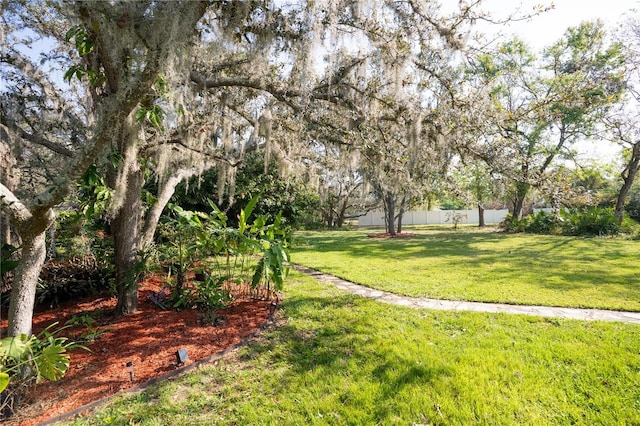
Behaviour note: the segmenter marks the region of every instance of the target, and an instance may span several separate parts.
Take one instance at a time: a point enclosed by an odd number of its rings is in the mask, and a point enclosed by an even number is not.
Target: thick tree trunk
[[[136,164],[131,166],[128,173],[126,194],[122,206],[118,211],[112,223],[112,231],[114,238],[114,259],[116,274],[116,287],[118,300],[116,313],[122,315],[130,314],[137,310],[138,298],[138,284],[141,271],[139,269],[140,232],[142,225],[142,206],[140,196],[144,182],[142,169],[134,158]]]
[[[10,217],[22,241],[21,256],[17,267],[14,272],[14,279],[11,291],[8,320],[8,331],[9,335],[31,334],[33,309],[35,302],[35,293],[40,271],[45,260],[46,252],[45,232],[55,219],[55,215],[52,209],[46,206],[38,206],[30,209],[0,182],[0,206],[5,214]]]
[[[484,210],[484,208],[480,205],[478,205],[479,223],[479,227],[485,227]]]
[[[36,291],[39,275],[45,260],[46,254],[45,229],[39,232],[38,231],[22,233],[22,242],[21,259],[19,264],[15,271],[15,277],[11,294],[9,309],[8,335],[15,336],[22,334],[31,335],[32,331],[32,317],[34,308]]]
[[[394,194],[387,194],[384,198],[385,215],[386,219],[385,221],[386,225],[386,232],[392,236],[396,236],[395,223],[395,209],[396,199]]]
[[[633,147],[630,160],[621,175],[623,180],[623,184],[617,196],[615,208],[615,213],[618,223],[622,223],[627,194],[633,185],[636,176],[640,168],[640,143],[638,143]]]

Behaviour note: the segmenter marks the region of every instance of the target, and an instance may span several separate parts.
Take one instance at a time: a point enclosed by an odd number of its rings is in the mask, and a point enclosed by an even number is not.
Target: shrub
[[[228,286],[250,283],[253,289],[264,287],[268,290],[280,290],[288,272],[288,253],[286,248],[291,238],[290,229],[282,226],[281,214],[277,215],[270,225],[266,216],[260,216],[251,222],[248,221],[258,201],[257,195],[238,215],[238,227],[229,226],[228,215],[211,202],[212,213],[187,211],[177,206],[169,206],[175,218],[164,224],[163,229],[166,242],[158,247],[162,258],[166,261],[178,266],[177,280],[173,292],[173,307],[178,308],[185,308],[197,307],[203,310],[219,309],[224,306],[229,299]],[[189,284],[183,281],[188,271],[199,264],[198,268],[204,268],[206,263],[209,269],[205,271],[208,278],[196,284]],[[166,306],[166,300],[158,293],[156,304]]]
[[[560,216],[562,223],[562,233],[565,235],[579,236],[584,235],[590,236],[599,235],[616,235],[620,233],[621,227],[615,214],[613,208],[591,207],[584,209],[561,209]]]
[[[637,225],[634,221],[627,217],[623,221],[622,225],[619,224],[612,208],[594,207],[577,209],[561,209],[558,215],[541,211],[537,212],[519,219],[514,218],[509,214],[499,226],[505,231],[512,233],[523,232],[539,234],[558,234],[574,236],[593,236],[616,235],[622,232],[632,234]]]
[[[500,225],[500,226],[504,231],[512,233],[525,232],[539,234],[550,234],[558,232],[558,218],[554,215],[541,210],[530,215],[525,216],[521,219],[516,219],[509,213]]]
[[[114,269],[90,256],[79,258],[72,258],[60,261],[50,261],[45,264],[41,272],[36,297],[37,304],[54,307],[65,301],[98,294],[109,291]]]

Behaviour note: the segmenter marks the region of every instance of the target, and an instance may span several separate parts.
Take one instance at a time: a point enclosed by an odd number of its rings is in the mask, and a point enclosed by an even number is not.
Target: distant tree
[[[511,177],[513,184],[513,213],[515,217],[521,217],[525,200],[532,187],[540,187],[545,180],[545,175],[559,155],[571,156],[570,147],[578,140],[593,133],[597,122],[604,112],[620,99],[624,89],[621,71],[622,57],[620,44],[607,45],[605,33],[600,22],[592,22],[568,29],[563,38],[545,50],[540,61],[523,42],[516,39],[501,46],[495,54],[484,54],[479,56],[474,74],[478,79],[480,90],[487,97],[486,143],[477,148],[478,155],[489,161],[493,168]]]
[[[624,41],[625,65],[625,79],[628,86],[625,101],[609,114],[603,120],[609,139],[620,145],[623,149],[623,169],[620,174],[623,182],[616,197],[615,210],[616,216],[621,223],[629,193],[640,170],[640,112],[640,20],[636,17],[627,21],[621,34],[617,35]]]
[[[497,179],[492,174],[486,163],[476,160],[466,165],[463,164],[454,175],[455,185],[459,193],[459,197],[467,201],[478,209],[480,227],[485,227],[484,212],[486,205],[500,198],[504,195],[504,187],[501,179]]]

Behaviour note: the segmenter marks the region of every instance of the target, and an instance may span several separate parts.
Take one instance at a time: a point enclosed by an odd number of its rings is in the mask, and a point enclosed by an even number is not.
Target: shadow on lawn
[[[294,253],[314,252],[325,253],[346,253],[342,265],[318,268],[340,276],[341,269],[352,261],[374,262],[380,259],[399,261],[386,265],[387,271],[402,273],[402,260],[409,260],[414,270],[420,269],[415,262],[422,260],[427,263],[437,258],[443,269],[456,269],[463,265],[471,271],[467,279],[472,283],[481,282],[487,274],[495,275],[495,279],[491,279],[491,285],[508,286],[528,275],[534,274],[533,283],[541,289],[555,291],[594,290],[622,300],[636,300],[639,295],[635,270],[628,272],[615,268],[616,259],[623,261],[629,257],[628,252],[609,244],[604,251],[600,251],[601,240],[597,238],[570,237],[522,234],[507,234],[495,232],[458,232],[451,230],[436,230],[424,234],[416,233],[414,237],[407,239],[368,239],[365,232],[343,233],[339,235],[311,234],[307,239],[308,245],[294,249]],[[428,290],[430,284],[427,277],[425,284],[425,297],[430,297]],[[613,266],[602,267],[605,259]]]
[[[288,372],[280,379],[278,392],[295,392],[300,385],[299,376],[313,372],[316,376],[331,381],[337,376],[351,382],[363,384],[366,388],[368,402],[366,416],[378,423],[384,423],[398,414],[390,405],[407,386],[407,392],[415,392],[417,388],[425,389],[441,377],[452,374],[451,370],[443,365],[421,365],[400,351],[402,338],[397,335],[397,328],[402,326],[393,322],[381,324],[371,312],[371,301],[352,295],[344,295],[333,297],[304,297],[287,300],[283,307],[285,314],[294,320],[278,328],[266,339],[258,339],[243,350],[242,360],[247,361],[257,358],[268,359],[267,364],[284,362]],[[337,395],[331,395],[348,411],[362,396],[349,389],[349,385],[338,386]],[[376,311],[395,308],[376,305]],[[326,320],[327,315],[331,315],[331,321]]]

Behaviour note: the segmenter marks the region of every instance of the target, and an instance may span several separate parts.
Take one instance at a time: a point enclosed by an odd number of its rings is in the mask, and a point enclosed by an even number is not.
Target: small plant
[[[451,212],[447,212],[446,216],[447,216],[446,222],[450,222],[454,225],[454,229],[456,229],[457,231],[458,226],[463,220],[467,218],[466,214],[455,211],[449,211]]]
[[[225,308],[228,302],[232,299],[228,290],[224,288],[225,277],[207,276],[204,281],[197,281],[183,292],[179,296],[174,305],[175,308],[196,308],[205,312],[213,312]]]
[[[95,327],[95,319],[91,315],[87,314],[81,315],[75,315],[69,320],[65,324],[65,326],[85,326],[87,330],[78,336],[79,339],[85,342],[93,342],[101,336],[107,330],[100,330]]]
[[[164,310],[170,309],[172,296],[169,287],[165,286],[158,292],[151,291],[149,294],[149,300],[154,304],[160,308]]]
[[[54,331],[50,330],[58,324],[54,323],[48,327],[37,336],[28,337],[24,335],[9,337],[0,340],[0,418],[7,418],[16,413],[21,397],[25,395],[31,385],[43,379],[55,381],[63,377],[69,367],[70,356],[66,351],[77,347],[85,348],[75,343],[71,342],[65,337],[57,336],[63,328]]]
[[[287,241],[291,238],[290,231],[282,224],[282,215],[278,214],[273,223],[267,224],[267,217],[261,216],[252,221],[248,221],[258,200],[257,195],[239,212],[237,228],[228,226],[228,216],[211,201],[212,212],[210,214],[187,211],[177,206],[170,207],[175,217],[164,227],[164,238],[168,242],[159,247],[164,261],[175,267],[172,272],[177,276],[171,305],[176,309],[197,307],[204,310],[215,310],[224,307],[230,299],[229,295],[232,287],[249,282],[254,289],[265,285],[269,293],[272,284],[276,290],[280,290],[287,275],[289,257],[287,249]],[[186,283],[186,274],[197,264],[199,270],[208,270],[202,280],[197,280],[193,283]],[[166,306],[164,299],[155,304]],[[259,257],[256,263],[254,257]]]

